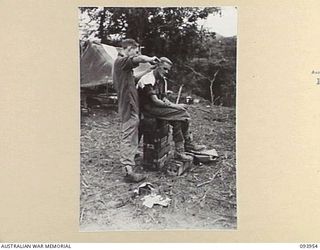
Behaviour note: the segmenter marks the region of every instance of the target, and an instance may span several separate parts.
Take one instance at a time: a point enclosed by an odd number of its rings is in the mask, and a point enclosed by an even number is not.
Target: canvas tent
[[[87,87],[93,87],[113,82],[112,81],[112,70],[114,62],[118,55],[121,49],[116,47],[96,42],[86,41],[84,45],[80,47],[80,72],[81,76],[80,81],[80,85],[82,88]],[[148,63],[138,65],[140,66],[134,69],[134,75],[138,74],[152,66]]]
[[[80,66],[80,72],[81,76],[80,81],[80,87],[91,87],[100,85],[105,84],[112,81],[112,69],[114,61],[118,54],[119,49],[115,47],[107,45],[89,41],[88,41],[81,47]]]

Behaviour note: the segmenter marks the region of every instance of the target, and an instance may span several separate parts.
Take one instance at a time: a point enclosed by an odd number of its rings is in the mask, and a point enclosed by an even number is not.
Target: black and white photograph
[[[156,230],[237,230],[237,209],[236,114],[237,64],[237,6],[201,7],[91,7],[79,7],[79,53],[81,109],[80,162],[80,196],[79,219],[80,231],[87,232],[107,231]]]

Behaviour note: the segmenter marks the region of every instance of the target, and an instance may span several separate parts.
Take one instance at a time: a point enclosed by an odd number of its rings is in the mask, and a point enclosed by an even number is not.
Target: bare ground
[[[82,116],[81,125],[81,180],[80,215],[80,231],[132,230],[191,229],[237,229],[236,176],[235,109],[215,106],[209,107],[204,102],[200,104],[189,105],[189,109],[192,119],[191,129],[196,142],[216,149],[219,155],[218,161],[199,166],[195,165],[187,172],[180,176],[170,176],[161,172],[144,171],[148,176],[147,181],[152,183],[156,188],[157,193],[164,197],[168,197],[172,200],[168,208],[157,205],[150,208],[143,205],[140,196],[134,196],[133,191],[139,184],[126,183],[123,179],[119,161],[119,119],[116,111],[108,109],[94,109],[89,116]]]

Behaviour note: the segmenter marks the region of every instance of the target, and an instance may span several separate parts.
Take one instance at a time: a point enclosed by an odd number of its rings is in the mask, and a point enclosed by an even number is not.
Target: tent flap
[[[81,87],[94,86],[104,84],[112,79],[112,69],[115,58],[116,59],[118,52],[116,47],[110,46],[88,41],[86,45],[87,46],[83,52],[81,56],[80,61]]]

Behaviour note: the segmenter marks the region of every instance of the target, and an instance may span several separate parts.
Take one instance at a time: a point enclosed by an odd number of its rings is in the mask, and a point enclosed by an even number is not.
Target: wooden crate
[[[170,131],[169,126],[166,122],[154,119],[147,119],[142,122],[141,131],[143,135],[143,165],[146,169],[153,170],[162,170],[166,164],[169,160],[171,155],[171,146],[170,142],[169,131]]]
[[[179,176],[183,174],[185,172],[190,169],[192,165],[192,161],[180,161],[173,159],[169,159],[171,160],[167,163],[167,167],[166,170],[167,174],[175,176]]]
[[[144,161],[143,164],[144,168],[149,170],[158,171],[166,171],[166,166],[169,161],[171,157],[171,153],[169,152],[165,154],[160,158],[151,158]]]
[[[154,149],[144,147],[144,156],[143,158],[148,161],[150,161],[150,159],[158,159],[163,157],[163,156],[171,151],[171,146],[168,142],[167,144],[160,148]]]
[[[169,125],[165,125],[165,126],[160,127],[153,130],[142,130],[142,132],[144,136],[144,143],[148,143],[148,144],[160,141],[160,139],[165,138],[163,137],[168,137],[169,131]]]

